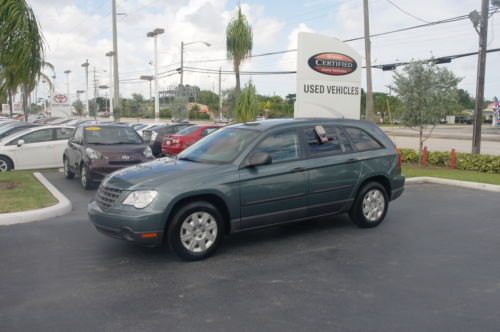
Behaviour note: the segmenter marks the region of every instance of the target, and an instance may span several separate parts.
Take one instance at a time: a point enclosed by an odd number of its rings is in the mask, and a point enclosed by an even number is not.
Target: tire
[[[89,190],[94,188],[94,184],[90,178],[89,180],[89,170],[87,165],[86,164],[82,164],[80,168],[80,178],[82,186],[85,190]]]
[[[174,215],[168,227],[167,235],[170,249],[181,259],[187,261],[193,261],[202,260],[212,255],[222,241],[224,236],[224,232],[223,217],[217,208],[210,203],[203,201],[195,201],[182,206]]]
[[[75,175],[75,173],[71,171],[71,169],[69,167],[69,162],[67,158],[66,157],[63,159],[64,167],[64,174],[66,179],[73,179]]]
[[[3,156],[0,156],[0,172],[4,172],[9,171],[14,168],[13,167],[12,161],[8,158]]]
[[[361,228],[370,228],[378,226],[384,219],[388,209],[389,203],[388,195],[384,186],[377,182],[369,182],[360,189],[353,205],[349,213],[351,219],[354,224]]]

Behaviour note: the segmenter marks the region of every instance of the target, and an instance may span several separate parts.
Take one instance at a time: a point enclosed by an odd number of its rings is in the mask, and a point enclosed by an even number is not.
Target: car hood
[[[196,174],[201,173],[209,174],[211,170],[216,168],[219,165],[192,162],[168,158],[161,158],[156,160],[122,169],[111,174],[103,180],[103,185],[106,186],[124,190],[135,190],[140,188],[145,189],[153,189],[167,181],[179,179],[184,176],[188,176],[192,177]]]

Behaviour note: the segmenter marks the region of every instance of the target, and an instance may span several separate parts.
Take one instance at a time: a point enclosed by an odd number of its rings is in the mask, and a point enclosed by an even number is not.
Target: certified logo
[[[320,73],[328,75],[339,76],[345,75],[349,74],[353,72],[357,69],[357,65],[356,61],[352,58],[346,55],[338,53],[326,52],[317,54],[309,58],[308,63],[309,67],[314,70]]]
[[[130,157],[127,155],[122,155],[121,158],[122,160],[126,161],[130,160]]]

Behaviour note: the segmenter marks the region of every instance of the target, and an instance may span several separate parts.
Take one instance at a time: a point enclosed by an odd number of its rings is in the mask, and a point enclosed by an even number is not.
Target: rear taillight
[[[397,164],[398,168],[401,168],[402,164],[402,156],[400,151],[396,146],[397,158]]]

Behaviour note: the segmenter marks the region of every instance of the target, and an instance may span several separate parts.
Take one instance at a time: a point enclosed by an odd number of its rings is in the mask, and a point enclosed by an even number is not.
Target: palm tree
[[[37,81],[40,76],[40,71],[44,63],[44,40],[37,21],[32,9],[25,0],[0,0],[0,50],[0,76],[5,78],[2,81],[6,88],[10,97],[20,86],[23,94],[23,107],[26,118],[28,110],[27,97],[31,91],[35,88]]]
[[[236,14],[229,23],[226,30],[226,47],[227,57],[233,60],[233,64],[236,77],[236,90],[235,88],[236,100],[238,97],[241,89],[240,86],[240,65],[251,53],[253,45],[253,35],[252,30],[245,16],[241,10],[241,6],[238,6],[238,10]]]
[[[256,95],[256,91],[255,87],[251,81],[243,90],[238,100],[236,107],[236,116],[238,122],[243,122],[254,121],[257,117],[259,113],[259,107],[260,107],[258,99]]]

